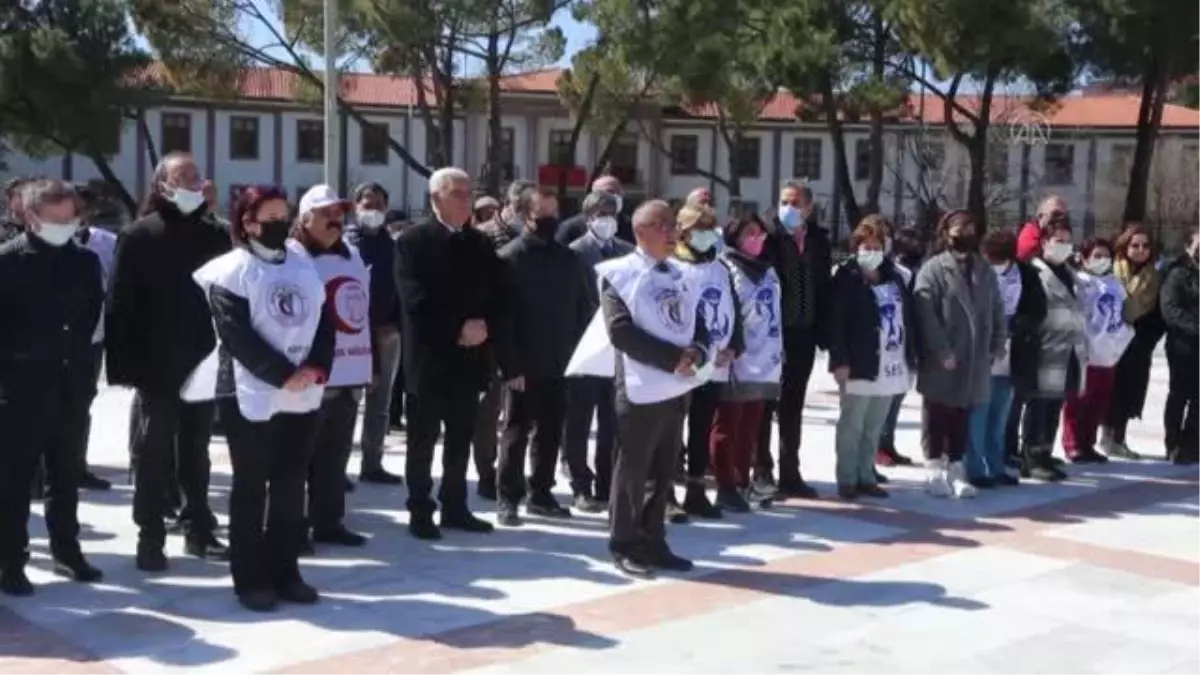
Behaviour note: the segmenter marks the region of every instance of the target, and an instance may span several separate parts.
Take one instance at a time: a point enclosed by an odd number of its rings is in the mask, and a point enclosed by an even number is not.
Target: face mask
[[[778,211],[778,218],[787,230],[792,231],[796,230],[799,226],[800,222],[800,213],[798,209],[788,204],[780,204]]]
[[[76,234],[78,230],[78,222],[70,222],[61,224],[42,222],[39,228],[34,234],[51,246],[59,247],[64,245],[72,239]]]
[[[719,235],[715,231],[709,230],[693,230],[690,235],[689,244],[694,250],[703,253],[707,252],[713,248],[719,239]]]
[[[553,239],[558,228],[559,222],[557,218],[549,217],[535,219],[535,232],[538,237],[547,240]]]
[[[365,210],[357,213],[357,223],[363,227],[370,229],[376,229],[384,224],[385,214],[377,210]]]
[[[970,235],[958,235],[951,238],[950,243],[953,250],[959,253],[969,253],[977,248],[977,237],[972,234]]]
[[[1073,252],[1073,245],[1068,242],[1048,242],[1044,248],[1044,258],[1049,262],[1053,264],[1060,264],[1067,260]]]
[[[856,254],[856,261],[860,268],[866,271],[875,271],[884,260],[884,251],[876,250],[859,249]]]
[[[283,250],[291,228],[291,223],[286,220],[271,220],[259,222],[261,233],[252,240],[269,250],[276,251]]]
[[[1107,274],[1112,268],[1112,258],[1089,258],[1083,267],[1090,273],[1097,276],[1102,276]]]
[[[603,241],[611,240],[615,236],[618,226],[616,218],[612,216],[600,216],[593,219],[591,223],[591,228],[594,235],[599,239]]]
[[[180,188],[175,188],[170,191],[170,195],[166,198],[173,203],[184,215],[190,214],[198,209],[206,201],[202,192]]]
[[[744,239],[740,245],[740,250],[747,255],[753,257],[757,257],[760,255],[765,243],[765,236],[757,236]]]
[[[1009,270],[1009,264],[1005,263],[1006,264],[992,265],[993,270],[997,276],[1002,276],[1006,274]]]

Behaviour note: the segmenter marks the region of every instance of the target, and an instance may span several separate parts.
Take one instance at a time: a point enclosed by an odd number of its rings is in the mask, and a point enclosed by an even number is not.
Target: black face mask
[[[954,251],[960,253],[968,253],[973,251],[978,247],[977,236],[973,235],[961,235],[955,236],[950,239],[951,246]]]
[[[273,250],[283,250],[291,228],[291,222],[287,220],[270,220],[259,222],[261,230],[259,235],[255,238],[263,247]]]
[[[539,218],[534,222],[535,228],[535,234],[540,238],[547,240],[553,239],[559,226],[559,219],[552,217]]]

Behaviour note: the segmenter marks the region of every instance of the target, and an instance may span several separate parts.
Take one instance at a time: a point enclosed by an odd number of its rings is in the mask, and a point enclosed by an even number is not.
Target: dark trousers
[[[710,437],[719,402],[722,383],[709,382],[690,391],[690,398],[687,415],[686,469],[689,483],[702,482],[709,466],[709,455]]]
[[[358,391],[349,389],[328,390],[316,414],[313,449],[307,475],[308,491],[308,523],[314,531],[329,531],[341,528],[345,512],[345,473],[352,449],[359,402]]]
[[[549,495],[554,485],[554,474],[557,464],[566,412],[566,379],[562,377],[549,378],[526,378],[524,391],[510,390],[499,459],[499,476],[498,493],[501,500],[511,503],[519,503],[526,495],[526,485],[524,473],[526,451],[533,430],[531,460],[532,469],[528,484],[529,491],[536,497]]]
[[[1198,388],[1200,384],[1197,379],[1198,365],[1196,358],[1176,354],[1168,349],[1169,387],[1164,407],[1164,440],[1168,453],[1178,453],[1185,457],[1194,458],[1200,450],[1200,434],[1198,434]]]
[[[135,391],[130,407],[130,415],[128,437],[130,462],[129,467],[129,479],[132,484],[137,472],[138,460],[139,430],[143,424],[144,415],[141,395]],[[177,451],[173,449],[167,456],[167,466],[166,497],[170,512],[177,513],[183,502],[178,478],[176,457]]]
[[[139,540],[161,547],[165,539],[165,517],[169,509],[168,494],[172,474],[170,460],[174,453],[176,472],[183,497],[180,519],[189,538],[203,538],[210,534],[216,523],[208,503],[208,491],[211,467],[208,451],[215,408],[212,402],[190,403],[182,401],[176,391],[160,392],[140,391],[141,406],[140,423],[134,434],[134,453],[137,458],[133,506],[134,520],[139,528]]]
[[[1110,407],[1116,371],[1114,367],[1087,366],[1084,392],[1070,392],[1066,399],[1063,411],[1063,445],[1067,455],[1073,457],[1080,452],[1095,451],[1098,427],[1106,415]]]
[[[404,416],[405,382],[402,362],[398,367],[396,376],[393,385],[392,395],[389,410],[389,415],[390,421],[393,426],[403,426]]]
[[[104,348],[103,343],[93,344],[92,355],[92,374],[90,395],[86,401],[82,402],[85,406],[86,411],[77,436],[77,452],[81,475],[89,470],[87,457],[92,419],[90,411],[91,405],[98,393],[99,378],[102,370]]]
[[[616,440],[616,422],[614,393],[612,380],[608,378],[586,376],[567,379],[567,407],[565,428],[564,451],[571,479],[573,494],[593,494],[598,501],[607,502],[610,492]],[[589,467],[588,453],[593,414],[596,418],[595,471]]]
[[[1022,451],[1027,458],[1049,458],[1052,454],[1064,402],[1064,398],[1047,398],[1031,397],[1026,402],[1024,410]]]
[[[932,401],[926,398],[923,403],[922,419],[923,433],[926,443],[925,449],[928,459],[938,459],[945,457],[951,462],[961,462],[968,444],[969,430],[970,408],[946,405]]]
[[[433,483],[431,473],[436,444],[444,423],[445,433],[442,451],[442,464],[443,472],[439,494],[443,515],[458,515],[467,511],[466,475],[470,456],[472,435],[479,405],[479,392],[475,388],[453,383],[443,383],[441,387],[410,394],[408,402],[408,439],[406,459],[406,473],[409,496],[406,505],[413,516],[430,516],[437,507],[430,496]]]
[[[790,337],[789,333],[785,332],[785,345],[786,357],[781,383],[782,387],[781,396],[778,402],[768,402],[760,425],[755,474],[770,475],[775,468],[771,453],[771,422],[773,414],[777,417],[780,441],[779,446],[779,478],[781,482],[800,480],[799,451],[806,394],[815,358],[815,344],[811,338],[803,336]]]
[[[763,400],[747,401],[724,401],[719,404],[710,437],[710,448],[711,462],[714,467],[718,486],[723,489],[746,488],[750,481],[750,467],[755,453],[761,419],[767,402]]]
[[[488,387],[479,401],[477,414],[475,419],[472,442],[474,462],[480,483],[497,484],[497,472],[499,416],[504,400],[504,384],[498,372],[489,380]]]
[[[610,527],[610,551],[622,553],[638,553],[637,549],[665,544],[665,513],[672,493],[676,461],[682,441],[682,425],[687,406],[686,395],[657,403],[638,405],[618,397],[616,408],[620,449],[615,461],[609,513]]]
[[[1023,422],[1025,408],[1030,397],[1028,392],[1023,389],[1014,389],[1012,402],[1006,424],[1005,439],[1005,450],[1008,457],[1016,458],[1020,457],[1022,444],[1021,437],[1021,429]]]
[[[895,452],[895,435],[899,417],[906,394],[899,394],[892,399],[878,445],[880,450]]]
[[[40,462],[45,467],[45,517],[52,555],[56,558],[70,558],[79,554],[78,487],[81,475],[76,442],[87,415],[87,408],[82,399],[72,401],[70,396],[57,397],[52,393],[38,393],[39,402],[21,398],[28,393],[10,389],[5,391],[0,406],[0,428],[4,435],[4,448],[0,455],[0,568],[20,567],[28,560],[28,521],[30,513],[30,488]],[[39,382],[32,386],[52,388],[58,383]]]
[[[277,414],[268,421],[252,422],[242,417],[235,398],[222,398],[219,403],[232,463],[232,487],[230,499],[230,566],[236,593],[240,595],[257,590],[276,589],[301,580],[298,559],[304,525],[304,483],[313,448],[316,414]],[[344,472],[337,477],[344,481]]]

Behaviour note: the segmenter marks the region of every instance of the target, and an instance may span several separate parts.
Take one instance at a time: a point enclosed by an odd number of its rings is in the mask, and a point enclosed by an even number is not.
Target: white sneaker
[[[961,461],[949,464],[948,475],[949,488],[954,497],[960,499],[965,499],[974,498],[977,494],[977,489],[966,480],[965,469]]]
[[[952,490],[948,478],[947,466],[945,458],[930,460],[928,463],[928,472],[925,489],[927,493],[934,497],[945,498],[951,496]]]

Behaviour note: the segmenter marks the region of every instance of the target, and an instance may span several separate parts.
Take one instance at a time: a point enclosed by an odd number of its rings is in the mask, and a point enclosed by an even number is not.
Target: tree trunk
[[[601,148],[589,175],[588,180],[589,185],[604,172],[608,164],[610,155],[616,141],[624,132],[628,124],[628,118],[619,124],[609,135],[603,147]]]
[[[141,114],[136,116],[139,132],[144,140],[148,159],[151,167],[156,167],[160,159],[154,140],[147,123],[144,114]]]
[[[500,82],[502,75],[500,48],[500,37],[496,17],[493,16],[487,41],[486,71],[488,80],[488,134],[485,189],[487,194],[499,197],[501,182],[500,168],[502,163],[500,140],[502,136],[502,110]]]
[[[600,77],[598,72],[593,72],[589,77],[588,83],[576,114],[569,141],[571,154],[575,154],[584,127],[591,115],[591,108],[600,84]],[[568,176],[566,171],[560,170],[557,175],[556,192],[558,199],[561,203],[567,198],[568,186]],[[530,171],[534,170],[531,166]]]
[[[881,209],[879,201],[884,174],[884,123],[882,110],[874,108],[870,111],[869,136],[870,153],[869,158],[869,172],[866,201],[862,209],[867,213],[879,213]],[[888,31],[879,12],[873,12],[872,76],[876,83],[882,83],[886,75]]]
[[[741,194],[739,156],[740,143],[742,134],[740,129],[731,128],[725,117],[719,113],[718,115],[717,130],[726,146],[727,154],[728,182],[726,186],[729,194],[730,204],[740,203]]]
[[[831,134],[835,163],[835,182],[845,216],[852,229],[857,223],[862,215],[854,195],[852,178],[849,167],[845,136],[838,114],[837,103],[831,77],[826,73],[821,79],[820,86],[821,102],[827,126]]]
[[[131,217],[135,217],[138,211],[138,204],[117,176],[106,158],[102,154],[95,153],[88,155],[94,164],[104,180],[118,192],[118,196],[125,207],[128,211]]]
[[[1142,222],[1146,217],[1147,195],[1155,143],[1161,122],[1168,84],[1167,69],[1156,54],[1149,57],[1143,77],[1143,88],[1136,129],[1136,144],[1131,169],[1123,218],[1125,222]]]

